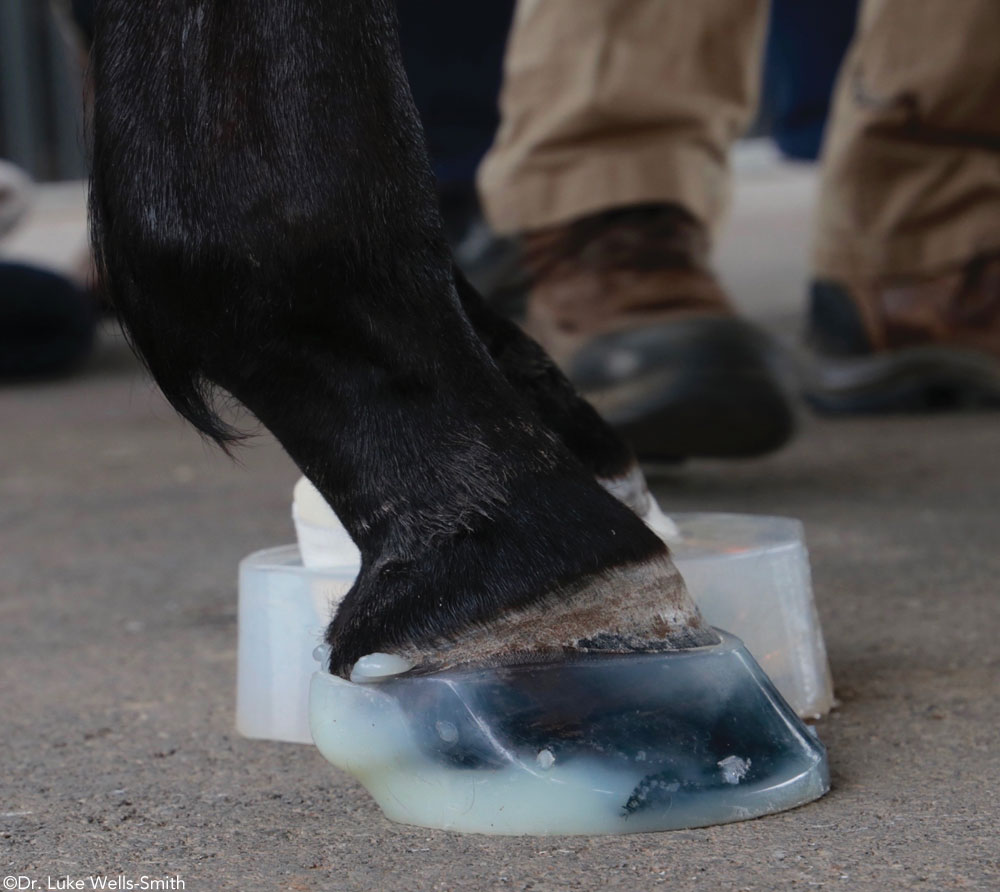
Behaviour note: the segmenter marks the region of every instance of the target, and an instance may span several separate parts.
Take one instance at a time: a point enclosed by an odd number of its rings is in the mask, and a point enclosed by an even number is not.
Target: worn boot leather
[[[646,205],[617,209],[524,235],[523,243],[530,284],[525,329],[545,347],[582,393],[629,439],[642,459],[670,461],[693,456],[753,456],[780,447],[792,433],[794,417],[771,368],[773,348],[766,336],[736,316],[708,265],[709,239],[704,227],[690,214],[676,205]]]
[[[1000,404],[1000,254],[981,254],[962,266],[934,276],[860,280],[852,283],[818,280],[812,286],[808,338],[817,354],[817,373],[808,397],[820,408],[832,411],[877,411],[912,410]]]
[[[695,315],[732,316],[729,301],[708,267],[708,237],[703,227],[681,207],[666,205],[649,205],[615,210],[526,234],[523,241],[525,261],[532,283],[524,326],[562,366],[568,365],[573,354],[597,335]]]

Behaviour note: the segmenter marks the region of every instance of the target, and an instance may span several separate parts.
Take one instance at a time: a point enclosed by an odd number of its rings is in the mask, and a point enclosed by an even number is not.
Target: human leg
[[[723,215],[728,194],[728,149],[749,121],[755,104],[767,3],[730,0],[582,4],[530,1],[519,4],[508,52],[500,133],[480,172],[480,185],[493,223],[502,229],[521,230],[531,285],[525,325],[605,417],[632,441],[643,459],[676,460],[692,455],[753,455],[781,446],[793,431],[793,416],[772,368],[772,352],[766,338],[736,316],[709,266],[711,232]]]
[[[960,0],[947,4],[912,4],[897,0],[869,0],[863,5],[858,34],[840,75],[833,117],[825,148],[814,252],[815,281],[811,295],[810,337],[821,358],[813,393],[815,403],[831,410],[917,408],[1000,400],[1000,120],[995,113],[1000,96],[1000,69],[993,38],[1000,27],[1000,7],[988,0]]]

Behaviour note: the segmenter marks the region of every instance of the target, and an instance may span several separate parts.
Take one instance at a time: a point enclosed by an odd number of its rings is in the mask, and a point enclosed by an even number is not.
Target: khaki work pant
[[[746,128],[756,105],[768,0],[519,0],[507,56],[500,131],[480,171],[480,188],[490,221],[503,233],[547,226],[613,207],[644,202],[678,202],[714,229],[726,211],[729,189],[728,151]],[[822,161],[822,182],[815,232],[814,272],[833,277],[904,275],[936,271],[1000,246],[1000,0],[864,0],[856,36],[840,73]]]

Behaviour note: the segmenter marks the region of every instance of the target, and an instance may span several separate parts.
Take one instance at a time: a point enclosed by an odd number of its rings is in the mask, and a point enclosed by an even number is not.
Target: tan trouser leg
[[[842,69],[824,155],[822,185],[813,261],[817,274],[834,278],[907,275],[933,272],[963,262],[976,252],[1000,248],[1000,4],[996,0],[865,0],[855,41]]]
[[[720,219],[728,201],[728,149],[745,128],[756,102],[768,0],[519,0],[507,55],[501,104],[502,122],[495,144],[480,169],[479,184],[489,220],[503,232],[543,227],[613,207],[646,202],[677,202],[710,226]]]

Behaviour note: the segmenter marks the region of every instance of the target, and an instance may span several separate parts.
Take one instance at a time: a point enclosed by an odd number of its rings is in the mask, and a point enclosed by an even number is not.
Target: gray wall
[[[85,169],[83,142],[81,73],[76,50],[56,21],[49,4],[43,0],[0,0],[0,156],[19,164],[40,181],[83,177]]]

